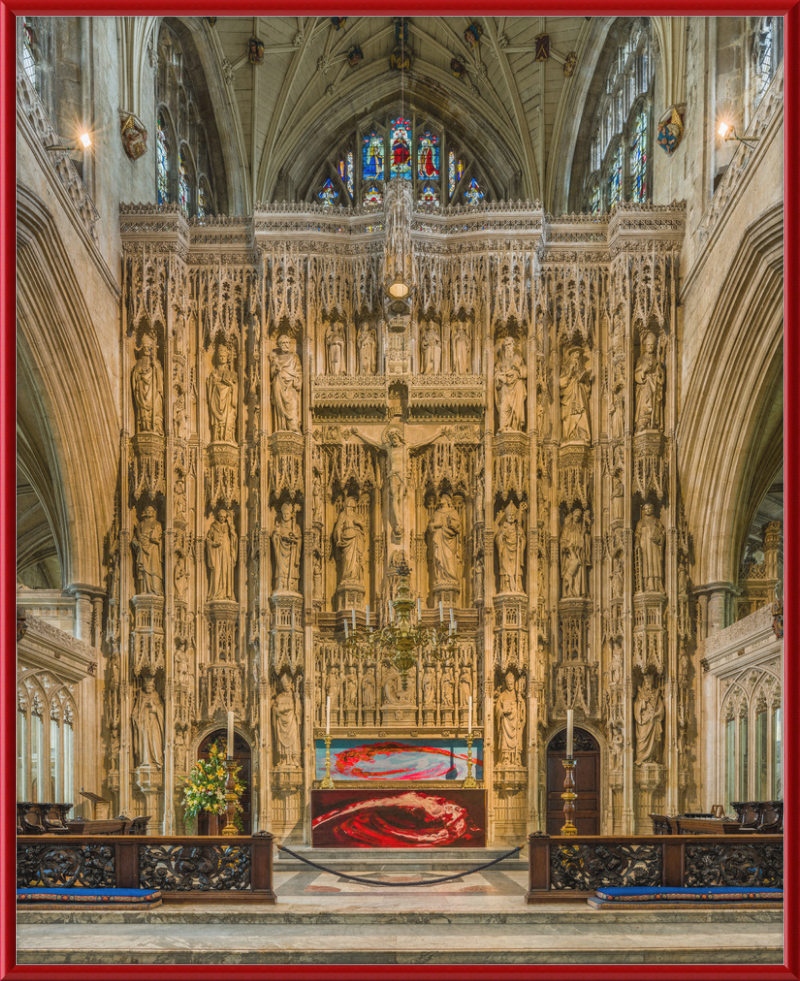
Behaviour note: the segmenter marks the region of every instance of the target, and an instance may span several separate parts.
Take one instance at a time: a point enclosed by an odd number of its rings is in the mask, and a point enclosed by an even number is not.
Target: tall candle
[[[326,734],[330,734],[330,696],[327,696],[326,701]]]
[[[355,608],[352,608],[352,625],[354,632],[356,628],[356,613]]]
[[[394,623],[394,606],[390,604],[389,611],[389,617],[390,623]]]
[[[450,623],[452,624],[454,621],[453,609],[451,605],[450,610]]]
[[[370,624],[370,607],[368,603],[366,606],[366,626],[368,627]]]
[[[439,603],[440,623],[443,622],[443,601],[441,600],[440,599]]]
[[[344,627],[345,639],[348,639],[349,634],[348,633],[348,621],[346,618],[344,621]]]
[[[471,694],[468,699],[468,731],[470,735],[472,731],[472,714],[473,702]]]
[[[566,755],[569,760],[573,758],[573,709],[567,709],[567,742]]]
[[[234,727],[234,714],[232,710],[227,713],[227,757],[231,760],[233,757]]]
[[[292,614],[291,625],[293,632],[295,628],[295,610],[296,609],[292,608]]]
[[[417,599],[417,614],[418,620],[422,621],[421,620],[421,599],[419,596]]]

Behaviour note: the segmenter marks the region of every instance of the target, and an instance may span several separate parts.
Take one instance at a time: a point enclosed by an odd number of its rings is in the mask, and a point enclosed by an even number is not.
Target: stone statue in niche
[[[185,559],[182,553],[176,553],[174,564],[174,578],[175,596],[178,601],[185,602],[187,597],[188,579]]]
[[[361,323],[357,337],[358,355],[358,369],[360,375],[372,375],[376,374],[377,354],[377,339],[375,329],[369,321],[365,320]]]
[[[436,702],[436,678],[434,668],[429,662],[423,670],[422,681],[422,700],[424,707],[433,708]]]
[[[474,585],[474,601],[482,601],[484,594],[484,553],[481,551],[475,555],[473,563]]]
[[[636,364],[634,373],[635,389],[635,431],[663,430],[663,398],[665,383],[665,371],[658,353],[658,344],[656,336],[653,332],[648,332],[643,340],[641,354]]]
[[[343,701],[346,708],[355,709],[357,702],[357,694],[358,692],[357,679],[352,666],[346,669],[344,680],[344,696]]]
[[[660,762],[663,726],[665,711],[662,695],[648,674],[644,678],[638,689],[633,708],[636,730],[636,765]]]
[[[622,683],[623,660],[622,657],[622,645],[619,638],[612,638],[612,648],[610,672],[610,682],[612,686],[616,686]]]
[[[160,768],[163,764],[164,726],[164,706],[161,698],[155,687],[154,678],[150,675],[144,675],[143,687],[137,691],[132,712],[133,748],[137,766],[148,766]]]
[[[135,412],[136,432],[163,435],[164,431],[163,420],[163,371],[156,355],[156,341],[151,335],[145,334],[142,339],[139,349],[139,356],[132,371],[131,380]]]
[[[583,597],[587,595],[587,570],[591,560],[591,537],[588,530],[589,512],[584,515],[581,509],[576,507],[565,519],[561,534],[560,543],[561,576],[562,582],[562,597]]]
[[[173,407],[173,427],[175,436],[179,439],[184,439],[186,435],[185,431],[186,423],[186,402],[184,393],[180,393],[176,398]]]
[[[498,413],[498,432],[523,431],[525,423],[525,411],[527,367],[522,357],[517,351],[514,339],[508,336],[503,339],[496,359],[494,380],[495,388],[495,400]]]
[[[274,569],[274,592],[285,591],[297,592],[299,581],[299,569],[301,545],[301,533],[295,518],[295,511],[299,510],[299,506],[286,502],[281,505],[279,516],[276,517],[272,538],[275,564]]]
[[[328,374],[333,375],[346,374],[346,343],[344,325],[341,321],[334,320],[330,323],[326,332],[326,343],[328,362]]]
[[[234,573],[238,552],[238,536],[235,531],[232,512],[223,507],[218,510],[216,518],[210,526],[206,540],[206,561],[209,572],[209,581],[208,600],[234,600]]]
[[[323,601],[323,576],[322,559],[319,551],[315,549],[313,557],[313,581],[314,599],[317,601]]]
[[[609,767],[611,771],[617,771],[623,766],[624,758],[624,739],[622,727],[616,726],[611,729],[611,744],[609,752]]]
[[[562,441],[590,442],[591,437],[589,407],[591,380],[591,373],[586,369],[583,351],[577,347],[571,349],[567,354],[560,378],[560,389],[562,432]]]
[[[270,354],[270,371],[272,382],[272,399],[274,410],[276,431],[300,432],[300,394],[302,390],[302,369],[299,356],[290,349],[290,338],[284,334],[277,339],[278,351]]]
[[[438,326],[434,320],[430,320],[421,335],[421,349],[422,373],[426,375],[439,374],[441,370],[441,360],[442,350],[441,339]]]
[[[441,705],[443,709],[452,710],[455,703],[455,680],[452,666],[448,662],[443,671],[441,681]]]
[[[505,677],[505,688],[496,689],[494,705],[498,764],[502,766],[521,766],[522,735],[526,717],[525,701],[517,691],[514,673],[508,670]]]
[[[326,699],[330,697],[330,704],[331,716],[333,717],[334,713],[338,711],[340,691],[340,680],[338,668],[335,664],[330,670],[326,679],[326,690],[325,688]]]
[[[652,504],[646,502],[642,508],[642,516],[636,526],[635,533],[635,550],[638,567],[638,587],[642,592],[663,591],[663,563],[664,547],[666,535],[662,522],[656,514]]]
[[[312,483],[312,512],[313,522],[319,524],[323,524],[324,512],[324,503],[321,476],[318,471],[314,471]]]
[[[296,692],[293,688],[291,676],[285,672],[280,679],[280,691],[276,694],[273,704],[273,722],[277,760],[277,766],[284,768],[295,768],[300,766],[301,756],[301,740],[300,736],[302,713],[301,683],[299,678]]]
[[[621,551],[615,554],[612,559],[611,592],[612,599],[622,598],[624,591],[624,557]]]
[[[361,686],[361,701],[362,709],[367,710],[374,710],[376,701],[376,692],[374,671],[371,668],[366,670],[363,676]]]
[[[142,519],[137,525],[134,531],[131,544],[135,553],[135,569],[137,592],[146,594],[163,595],[164,591],[163,570],[163,528],[157,517],[155,508],[147,505],[142,514]]]
[[[362,584],[364,576],[365,531],[364,522],[357,510],[355,498],[348,497],[337,519],[333,533],[333,541],[340,554],[341,565],[339,585],[350,584]]]
[[[452,360],[453,372],[458,375],[464,375],[470,373],[470,365],[471,341],[467,325],[462,321],[456,321],[454,325],[452,337]]]
[[[176,522],[180,522],[184,520],[185,516],[186,502],[186,485],[184,475],[178,472],[175,479],[173,500],[174,514],[174,518]]]
[[[235,442],[235,435],[238,401],[238,380],[231,368],[231,356],[227,344],[218,344],[216,351],[216,365],[207,380],[207,394],[211,435],[212,442]]]
[[[401,675],[398,669],[394,664],[390,663],[383,677],[383,704],[387,705],[400,704],[404,701]]]
[[[467,708],[472,691],[472,683],[469,665],[463,664],[460,670],[459,683],[459,700],[461,708]]]
[[[499,515],[496,536],[499,564],[499,573],[500,593],[523,592],[522,575],[522,568],[525,545],[525,535],[521,521],[522,513],[512,501]]]
[[[433,580],[434,586],[455,584],[459,583],[458,560],[461,532],[461,525],[458,512],[453,505],[451,495],[444,492],[441,496],[439,505],[430,519],[429,526],[433,555]]]

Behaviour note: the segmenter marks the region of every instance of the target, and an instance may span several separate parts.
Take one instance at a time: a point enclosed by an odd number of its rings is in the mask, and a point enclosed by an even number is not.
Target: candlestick
[[[566,756],[569,760],[573,758],[573,709],[567,709],[567,725],[566,748]]]
[[[369,627],[370,623],[370,607],[368,603],[366,606],[366,626]]]
[[[227,758],[232,760],[233,756],[234,728],[234,714],[232,710],[227,713]]]
[[[225,761],[225,765],[227,773],[227,778],[225,786],[226,816],[226,824],[220,833],[225,836],[233,836],[239,833],[234,823],[236,804],[238,796],[235,790],[235,770],[236,766],[235,762],[230,758]],[[233,714],[229,713],[229,720]]]
[[[473,736],[470,730],[467,736],[468,753],[467,762],[467,775],[463,782],[462,786],[465,788],[477,787],[477,782],[472,775],[472,750]]]
[[[473,702],[471,694],[468,699],[468,732],[471,736],[472,728],[472,714]]]
[[[561,830],[561,835],[566,836],[576,836],[578,832],[573,820],[576,808],[575,802],[577,795],[574,791],[575,786],[574,771],[577,761],[573,759],[564,759],[562,762],[565,768],[566,773],[564,783],[564,792],[560,796],[565,801],[563,808],[565,819],[565,823]]]
[[[334,789],[334,784],[330,775],[330,768],[331,764],[330,757],[330,749],[331,737],[328,732],[325,737],[326,754],[325,765],[325,776],[320,785],[322,789]]]
[[[330,730],[330,696],[327,696],[326,701],[326,734],[329,734]]]

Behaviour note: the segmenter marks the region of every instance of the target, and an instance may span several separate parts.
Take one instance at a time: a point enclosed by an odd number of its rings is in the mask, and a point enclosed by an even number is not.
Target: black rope
[[[350,875],[339,871],[328,868],[309,859],[293,851],[285,846],[277,845],[278,849],[286,853],[312,867],[339,877],[363,884],[382,886],[401,887],[437,884],[456,880],[468,875],[478,872],[497,864],[521,851],[522,846],[517,846],[505,854],[491,861],[468,870],[451,875],[431,880],[420,880],[412,882],[394,882],[378,881]]]

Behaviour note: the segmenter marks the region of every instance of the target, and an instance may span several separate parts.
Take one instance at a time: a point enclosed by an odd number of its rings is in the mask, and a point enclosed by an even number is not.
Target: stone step
[[[499,859],[510,851],[510,847],[500,848],[375,849],[329,848],[315,848],[304,845],[289,845],[292,851],[332,871],[350,873],[356,875],[368,871],[399,872],[417,871],[424,872],[456,872],[474,868]],[[297,871],[301,869],[312,870],[311,866],[275,847],[275,871]],[[527,858],[518,856],[507,858],[490,867],[494,871],[519,871],[528,869]]]

